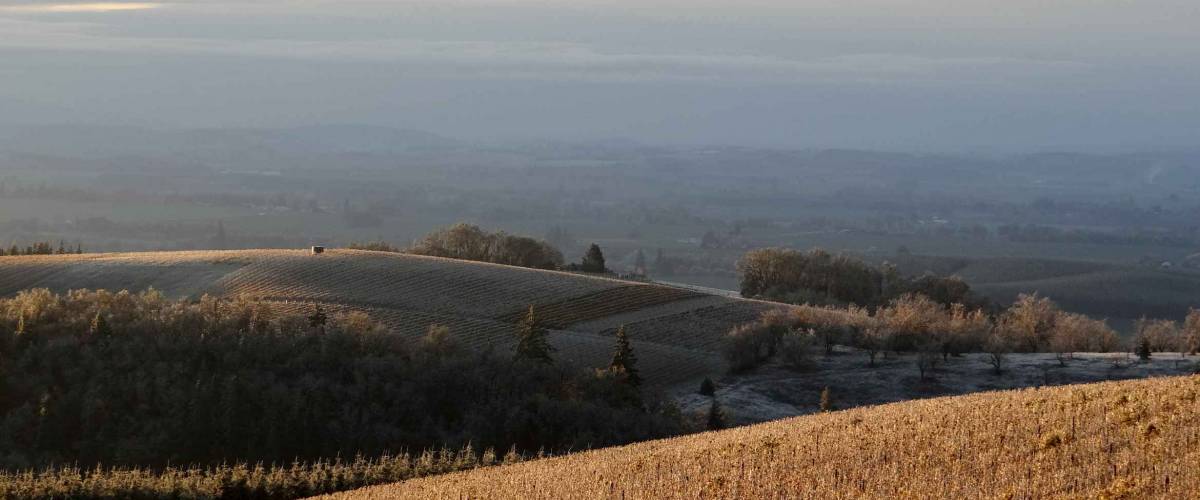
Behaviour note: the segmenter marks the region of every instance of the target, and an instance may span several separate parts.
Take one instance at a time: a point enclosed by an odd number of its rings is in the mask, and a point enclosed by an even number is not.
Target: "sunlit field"
[[[1200,489],[1200,376],[1144,380],[990,393],[915,401],[830,413],[507,466],[488,468],[349,492],[335,498],[914,498],[1190,498]]]

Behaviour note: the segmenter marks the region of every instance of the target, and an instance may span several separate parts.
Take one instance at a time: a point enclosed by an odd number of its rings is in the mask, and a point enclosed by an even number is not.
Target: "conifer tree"
[[[94,338],[103,339],[111,337],[112,333],[112,329],[107,323],[106,319],[102,312],[98,311],[92,320],[90,327],[90,333]]]
[[[581,263],[581,268],[583,272],[602,273],[607,270],[604,256],[598,244],[592,243],[586,253]]]
[[[541,325],[535,314],[534,307],[531,305],[524,319],[518,324],[516,333],[518,340],[514,355],[514,360],[526,360],[544,363],[552,363],[551,353],[555,350],[548,342],[548,330]]]
[[[621,325],[616,334],[616,349],[609,367],[612,369],[618,369],[624,372],[627,380],[629,384],[635,387],[640,386],[642,382],[636,366],[637,360],[631,345],[624,325]]]
[[[716,398],[713,398],[708,414],[706,425],[707,430],[720,430],[726,428],[726,423],[724,414]]]
[[[714,396],[716,389],[715,383],[711,379],[706,377],[702,382],[699,390],[699,394],[707,396]]]
[[[1149,338],[1144,336],[1139,339],[1138,344],[1136,349],[1136,353],[1141,360],[1148,361],[1152,355],[1152,350]]]

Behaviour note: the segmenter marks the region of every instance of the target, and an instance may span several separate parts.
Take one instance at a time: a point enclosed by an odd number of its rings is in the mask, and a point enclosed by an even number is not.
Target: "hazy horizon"
[[[850,7],[834,1],[776,2],[563,2],[512,0],[434,2],[326,1],[168,2],[0,2],[0,125],[71,124],[165,128],[282,128],[334,123],[361,124],[417,130],[468,140],[634,141],[657,145],[735,145],[794,149],[844,148],[918,152],[1117,151],[1194,148],[1200,135],[1200,33],[1200,6],[1185,1],[1113,2],[1064,1],[1051,6],[1024,0],[998,7],[982,1],[860,2]]]

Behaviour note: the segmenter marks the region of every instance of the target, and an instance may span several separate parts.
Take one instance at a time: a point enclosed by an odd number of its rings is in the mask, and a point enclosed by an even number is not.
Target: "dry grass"
[[[1200,478],[1200,376],[1192,376],[1001,392],[915,401],[810,416],[724,431],[633,445],[510,466],[496,467],[347,492],[340,498],[980,498],[1198,498]]]

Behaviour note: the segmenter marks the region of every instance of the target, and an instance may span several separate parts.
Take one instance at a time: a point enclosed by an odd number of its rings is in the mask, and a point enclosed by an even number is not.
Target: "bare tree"
[[[998,375],[1002,374],[1004,367],[1007,362],[1008,355],[1012,350],[1010,343],[1000,335],[994,334],[988,339],[984,346],[988,362],[993,368],[994,373]]]
[[[1190,355],[1196,355],[1200,350],[1200,310],[1196,309],[1190,309],[1189,313],[1185,320],[1183,328],[1184,346],[1186,352]]]
[[[932,377],[933,370],[937,367],[941,357],[941,347],[940,343],[934,342],[927,342],[919,347],[915,363],[920,375],[921,380],[926,380]]]
[[[879,321],[873,321],[862,330],[859,341],[859,345],[867,354],[869,358],[869,366],[873,367],[876,366],[876,359],[878,355],[890,345],[892,332],[886,325]]]

